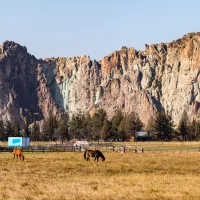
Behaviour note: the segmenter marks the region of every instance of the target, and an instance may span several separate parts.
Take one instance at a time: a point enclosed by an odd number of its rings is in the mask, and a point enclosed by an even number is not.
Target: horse
[[[21,149],[17,148],[15,148],[13,154],[14,154],[14,158],[13,158],[14,160],[15,156],[21,160],[21,158],[23,162],[24,161],[24,157],[25,158]]]
[[[94,161],[97,160],[97,163],[100,156],[101,157],[103,162],[104,160],[105,162],[105,158],[103,154],[101,154],[103,153],[98,150],[86,150],[84,153],[84,160],[85,158],[88,162],[90,159],[90,157],[95,157],[94,160]]]

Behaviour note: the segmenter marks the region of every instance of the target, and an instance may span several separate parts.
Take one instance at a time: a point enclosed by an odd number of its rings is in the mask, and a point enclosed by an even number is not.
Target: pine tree
[[[7,140],[6,135],[4,124],[2,120],[0,120],[0,139],[1,141],[6,140]]]
[[[92,134],[93,138],[99,141],[101,132],[104,124],[104,120],[107,119],[107,114],[105,110],[101,109],[100,109],[96,112],[95,112],[92,118]]]
[[[154,123],[155,121],[155,117],[153,116],[151,116],[148,121],[145,129],[149,134],[151,137],[152,138],[156,139],[155,138],[156,136],[156,132]]]
[[[83,131],[83,115],[80,111],[79,113],[73,114],[71,119],[69,123],[69,129],[71,137],[78,139],[82,139],[84,134]]]
[[[124,140],[129,138],[133,135],[136,140],[136,131],[140,131],[142,129],[143,125],[143,124],[138,115],[136,112],[133,112],[129,114],[126,114],[121,122],[119,129],[120,129],[119,134],[120,132],[120,137]]]
[[[45,121],[46,121],[46,126],[49,136],[49,137],[52,142],[55,138],[55,131],[57,127],[57,121],[55,115],[54,117],[52,112],[49,112],[49,115]]]
[[[200,139],[200,121],[199,119],[196,123],[195,131],[195,135],[198,140]]]
[[[114,140],[115,139],[119,138],[119,128],[120,124],[123,119],[124,116],[123,115],[121,111],[122,110],[117,110],[117,111],[113,117],[111,121],[111,136]]]
[[[41,138],[41,140],[45,141],[49,141],[50,140],[50,136],[49,131],[46,120],[43,120],[41,126],[40,134]]]
[[[38,141],[40,138],[40,129],[39,124],[35,123],[37,122],[35,120],[31,129],[31,139],[34,141]]]
[[[140,131],[142,129],[143,125],[142,121],[140,120],[139,116],[136,112],[132,112],[129,116],[130,120],[129,119],[130,123],[130,131],[131,135],[133,133],[134,135],[135,140],[137,138],[136,135],[136,131]]]
[[[178,128],[179,131],[181,136],[182,136],[183,140],[186,140],[189,134],[189,119],[186,111],[184,109],[184,111],[180,120]]]
[[[128,126],[129,121],[128,123],[128,117],[125,115],[123,118],[123,119],[120,124],[118,129],[118,133],[119,137],[118,139],[121,139],[123,141],[127,140],[131,136],[128,130],[126,129],[130,126]]]
[[[197,137],[195,133],[196,127],[196,123],[197,123],[195,119],[194,118],[190,124],[189,122],[189,131],[188,129],[189,140],[195,140]]]
[[[66,139],[69,140],[68,127],[68,116],[65,114],[63,114],[58,122],[58,126],[56,130],[57,135],[61,136],[60,137],[62,142]]]
[[[157,133],[157,139],[159,139],[163,141],[164,140],[171,140],[173,136],[173,128],[174,126],[171,115],[166,114],[162,112],[157,112],[154,124],[154,128]]]
[[[22,136],[20,131],[20,127],[19,122],[16,121],[13,125],[13,136],[16,136],[14,137],[19,136],[17,137]]]
[[[14,136],[14,131],[12,127],[12,125],[10,121],[6,121],[5,126],[5,134],[7,138],[10,137]]]
[[[100,134],[100,138],[104,140],[107,140],[109,138],[110,134],[109,121],[106,119],[104,119],[104,121],[102,129]]]
[[[89,113],[86,113],[85,118],[84,116],[84,121],[83,125],[84,123],[84,129],[83,127],[84,131],[84,137],[88,140],[92,138],[92,119]]]

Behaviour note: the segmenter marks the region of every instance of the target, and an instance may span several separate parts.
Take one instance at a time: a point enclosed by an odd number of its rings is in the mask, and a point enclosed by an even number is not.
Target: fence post
[[[43,154],[44,152],[44,146],[43,148]]]
[[[113,152],[115,152],[115,147],[113,145]]]
[[[81,145],[79,148],[79,152],[81,152]]]
[[[144,153],[144,148],[142,148],[142,153]]]
[[[125,154],[126,150],[126,146],[122,147],[125,149],[123,149]]]
[[[137,147],[135,147],[135,153],[137,153]]]

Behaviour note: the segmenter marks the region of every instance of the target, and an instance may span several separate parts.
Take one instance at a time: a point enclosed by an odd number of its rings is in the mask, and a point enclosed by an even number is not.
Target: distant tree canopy
[[[136,112],[124,113],[120,110],[116,110],[116,112],[112,118],[108,120],[107,112],[103,109],[98,109],[92,116],[88,113],[80,112],[72,115],[70,119],[67,114],[62,114],[59,118],[55,116],[50,111],[48,117],[44,119],[42,123],[34,122],[30,127],[26,123],[24,127],[20,127],[19,123],[17,121],[13,123],[9,121],[4,122],[0,119],[0,140],[7,140],[8,137],[13,136],[29,136],[32,141],[50,141],[59,139],[63,142],[65,140],[69,140],[75,138],[81,140],[94,140],[98,141],[102,140],[107,141],[124,141],[129,140],[131,136],[136,136],[136,132],[141,130],[146,131],[150,134],[152,140],[160,140],[164,141],[177,140],[200,140],[200,120],[194,120],[190,121],[186,111],[184,111],[181,118],[177,128],[175,128],[171,115],[167,113],[162,112],[158,112],[153,116],[149,120],[145,129],[144,125],[139,116]]]

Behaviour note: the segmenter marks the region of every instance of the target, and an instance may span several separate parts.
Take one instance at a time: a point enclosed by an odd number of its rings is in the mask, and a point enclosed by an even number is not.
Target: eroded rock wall
[[[119,51],[116,51],[105,57],[100,61],[92,60],[87,56],[68,58],[50,58],[43,60],[39,60],[27,53],[27,49],[13,42],[6,41],[0,48],[0,118],[6,120],[19,121],[22,125],[25,121],[32,122],[37,112],[37,121],[47,116],[51,110],[56,116],[66,111],[70,115],[80,111],[93,113],[96,109],[101,108],[106,110],[110,119],[118,108],[125,112],[137,111],[144,123],[159,110],[160,111],[171,113],[175,123],[178,123],[185,108],[191,120],[200,116],[200,33],[191,33],[186,35],[182,38],[171,42],[152,45],[146,45],[146,51],[138,51],[133,48],[122,47]]]
[[[110,117],[112,117],[116,109],[120,108],[125,112],[135,111],[138,112],[142,120],[146,123],[151,115],[154,115],[157,110],[163,111],[171,113],[176,124],[177,124],[185,108],[191,118],[199,117],[200,97],[200,33],[191,33],[178,40],[168,43],[164,43],[153,45],[146,45],[146,51],[138,51],[133,48],[122,47],[119,51],[114,52],[108,56],[104,57],[101,61],[92,61],[88,56],[69,58],[48,59],[43,65],[44,70],[49,81],[48,85],[51,89],[53,96],[59,107],[68,112],[72,113],[80,111],[92,111],[99,108],[104,108]]]

